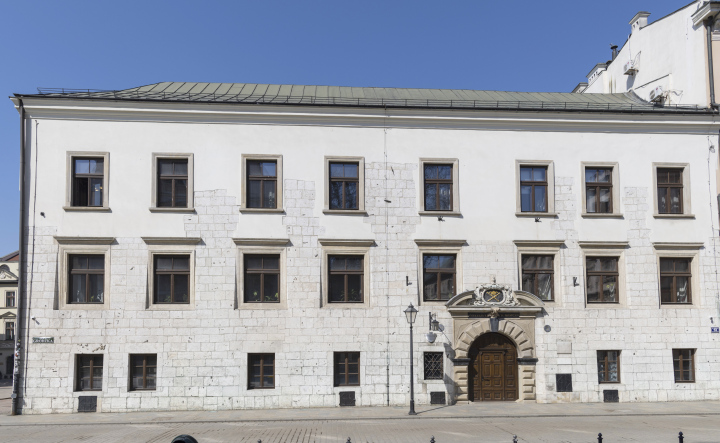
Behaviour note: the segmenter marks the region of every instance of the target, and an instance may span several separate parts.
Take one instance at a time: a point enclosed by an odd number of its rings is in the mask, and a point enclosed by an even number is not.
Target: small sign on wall
[[[720,333],[720,327],[711,327],[711,333]]]
[[[33,343],[54,343],[54,337],[33,337],[32,340]]]

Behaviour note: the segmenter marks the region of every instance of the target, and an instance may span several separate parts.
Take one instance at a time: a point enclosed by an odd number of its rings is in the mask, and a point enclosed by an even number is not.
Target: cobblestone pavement
[[[629,405],[608,408],[601,405],[534,405],[527,407],[512,405],[511,410],[516,417],[498,415],[498,407],[467,405],[425,410],[415,417],[407,417],[405,408],[380,408],[250,411],[108,414],[83,414],[40,416],[0,417],[0,442],[146,442],[169,443],[179,434],[191,434],[201,443],[232,442],[256,443],[259,439],[264,443],[294,442],[345,443],[350,436],[352,443],[370,442],[385,443],[427,443],[433,435],[438,443],[479,442],[511,442],[515,433],[519,442],[558,443],[571,442],[596,443],[598,431],[603,433],[604,443],[621,442],[678,442],[678,431],[684,431],[686,443],[720,443],[720,405],[716,402]],[[554,413],[536,416],[527,413],[537,409]],[[671,415],[673,410],[685,415]]]

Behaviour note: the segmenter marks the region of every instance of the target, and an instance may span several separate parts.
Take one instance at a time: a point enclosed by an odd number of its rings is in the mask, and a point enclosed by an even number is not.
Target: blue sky
[[[182,0],[62,1],[0,1],[0,48],[1,52],[0,95],[35,92],[37,87],[121,89],[163,81],[189,81],[472,89],[570,92],[595,64],[610,58],[609,43],[623,44],[629,33],[629,21],[638,10],[651,11],[650,22],[676,10],[690,2],[662,0],[610,0],[602,3],[550,0],[491,1],[487,0],[445,1],[408,0],[318,1],[186,1]],[[19,117],[7,98],[0,109],[0,256],[17,249],[18,224]]]

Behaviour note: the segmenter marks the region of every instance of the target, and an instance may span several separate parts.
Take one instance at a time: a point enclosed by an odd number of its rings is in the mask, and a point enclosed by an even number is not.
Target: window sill
[[[422,216],[438,216],[438,217],[442,216],[461,217],[463,213],[456,211],[419,211],[418,214]]]
[[[323,209],[323,214],[332,215],[351,215],[366,216],[368,215],[367,211],[361,210],[339,210],[327,209]]]
[[[696,215],[692,214],[654,214],[653,216],[654,218],[663,219],[694,219]]]
[[[622,385],[622,382],[620,381],[599,381],[598,383],[602,385],[614,385],[612,384],[618,385]]]
[[[273,209],[269,208],[240,208],[239,212],[242,213],[264,213],[281,214],[285,213],[284,209],[280,208]]]
[[[111,211],[110,207],[90,207],[68,206],[63,206],[63,210],[70,212],[111,212]]]
[[[148,211],[153,212],[186,213],[193,213],[195,212],[194,207],[183,208],[159,207],[150,207]]]
[[[584,212],[580,215],[584,218],[620,218],[620,219],[624,217],[622,213],[586,213]]]
[[[325,301],[322,307],[324,308],[337,309],[365,309],[369,308],[367,301],[358,303],[356,302],[331,302]]]
[[[555,218],[557,217],[557,213],[551,212],[517,212],[514,214],[518,217],[538,217],[551,218]]]
[[[682,309],[688,309],[696,307],[693,303],[662,303],[662,301],[660,305],[661,309],[673,309],[677,308]]]
[[[288,309],[286,303],[284,299],[279,302],[259,302],[255,303],[251,302],[241,302],[238,306],[238,310],[284,310]]]
[[[181,303],[173,304],[170,303],[166,304],[161,304],[151,303],[147,310],[168,311],[192,310],[196,308],[191,304],[179,304]]]
[[[450,299],[446,300],[423,300],[421,304],[426,305],[444,306],[449,300]]]

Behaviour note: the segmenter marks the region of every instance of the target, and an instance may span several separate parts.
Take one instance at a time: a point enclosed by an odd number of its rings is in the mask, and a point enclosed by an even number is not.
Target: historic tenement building
[[[16,300],[18,292],[18,276],[19,252],[17,251],[0,257],[0,379],[5,379],[12,378],[14,365],[15,323],[16,325]]]
[[[160,83],[121,91],[45,90],[12,98],[23,123],[23,222],[18,410],[27,414],[77,411],[200,410],[408,404],[412,382],[417,403],[483,401],[562,402],[720,400],[720,335],[712,332],[720,323],[717,182],[719,114],[706,104],[651,103],[632,93],[534,93],[209,83]],[[414,328],[414,380],[410,380],[410,330],[403,312],[411,302],[419,311]]]

